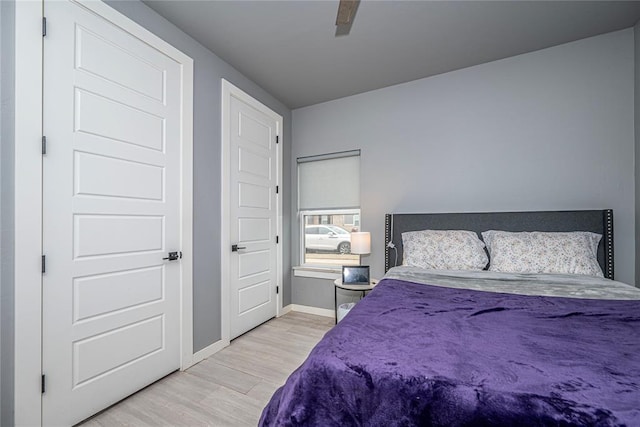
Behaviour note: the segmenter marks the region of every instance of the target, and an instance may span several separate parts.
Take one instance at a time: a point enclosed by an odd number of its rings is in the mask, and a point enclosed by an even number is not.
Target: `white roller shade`
[[[360,204],[360,152],[359,150],[331,155],[317,156],[298,159],[298,172],[299,210],[328,209],[343,209],[358,208]]]

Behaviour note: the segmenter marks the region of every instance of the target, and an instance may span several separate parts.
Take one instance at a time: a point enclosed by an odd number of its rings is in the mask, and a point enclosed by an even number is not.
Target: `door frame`
[[[230,296],[229,269],[231,240],[229,231],[231,222],[230,215],[230,164],[231,122],[230,118],[231,104],[231,97],[234,97],[276,120],[279,142],[276,146],[276,162],[277,184],[281,190],[283,186],[283,117],[225,79],[221,79],[222,91],[222,139],[221,168],[222,172],[221,185],[222,202],[221,223],[221,317],[221,341],[225,346],[230,344],[230,317],[229,302]],[[277,227],[276,234],[281,238],[276,251],[276,285],[281,290],[277,293],[276,310],[277,318],[282,314],[283,292],[283,244],[282,240],[283,220],[283,198],[281,192],[277,197]]]
[[[44,43],[41,26],[45,1],[15,1],[15,50],[21,54],[15,56],[15,196],[14,276],[15,297],[14,304],[14,415],[15,425],[42,426],[42,396],[40,388],[42,365],[42,275],[41,271],[42,235],[43,156],[41,152],[43,109],[42,99],[43,63],[42,59]],[[180,197],[181,249],[184,254],[181,264],[180,330],[180,363],[182,371],[193,364],[193,133],[193,59],[189,57],[157,36],[101,1],[89,0],[70,0],[107,20],[155,48],[180,64],[182,73],[181,186]]]

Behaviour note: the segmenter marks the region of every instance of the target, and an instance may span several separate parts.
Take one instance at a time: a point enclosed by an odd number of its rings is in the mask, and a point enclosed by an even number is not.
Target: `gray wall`
[[[15,4],[13,0],[2,0],[0,4],[0,425],[9,426],[13,424],[13,372],[14,368],[13,343],[13,296],[14,292],[13,273],[13,212],[14,180],[13,176],[14,138],[14,61],[15,57],[14,40],[15,19],[14,14]]]
[[[220,303],[220,256],[221,186],[221,79],[225,78],[284,117],[284,156],[285,160],[284,183],[290,183],[291,113],[289,109],[255,84],[140,1],[106,1],[109,5],[135,21],[194,59],[195,74],[194,91],[194,319],[194,352],[199,350],[220,339],[221,334]],[[291,271],[289,244],[290,239],[287,231],[283,236],[285,255],[285,271]],[[290,279],[287,273],[283,287],[284,305],[289,304],[291,299]],[[285,213],[290,212],[289,190],[283,191]],[[289,218],[287,214],[283,220],[288,224]]]
[[[615,217],[616,278],[633,284],[635,251],[634,230],[634,64],[633,29],[628,29],[527,54],[299,109],[293,111],[292,185],[295,190],[295,158],[342,150],[361,149],[361,193],[362,229],[372,233],[372,254],[362,260],[372,266],[372,276],[380,277],[384,270],[384,214],[390,212],[442,212],[583,209],[613,208]],[[293,277],[293,303],[329,308],[333,307],[331,282]],[[294,265],[298,263],[298,224],[292,223]],[[297,203],[293,200],[292,219]]]
[[[636,167],[635,172],[635,240],[636,245],[635,260],[635,277],[636,285],[640,287],[640,22],[634,26],[634,54],[635,76],[634,104],[635,134],[635,163]]]

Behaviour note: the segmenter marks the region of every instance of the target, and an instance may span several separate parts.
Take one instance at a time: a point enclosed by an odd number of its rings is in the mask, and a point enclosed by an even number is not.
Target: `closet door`
[[[79,2],[67,1],[44,1],[48,27],[44,43],[44,132],[47,138],[47,152],[43,159],[43,243],[47,269],[43,276],[43,372],[46,376],[46,388],[43,397],[43,425],[73,425],[180,367],[180,259],[169,260],[168,252],[180,252],[181,114],[181,66],[160,51]]]

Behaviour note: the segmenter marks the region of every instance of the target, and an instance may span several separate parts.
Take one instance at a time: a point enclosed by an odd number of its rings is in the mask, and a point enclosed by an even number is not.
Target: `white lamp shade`
[[[371,246],[370,232],[351,232],[351,254],[369,254]]]

